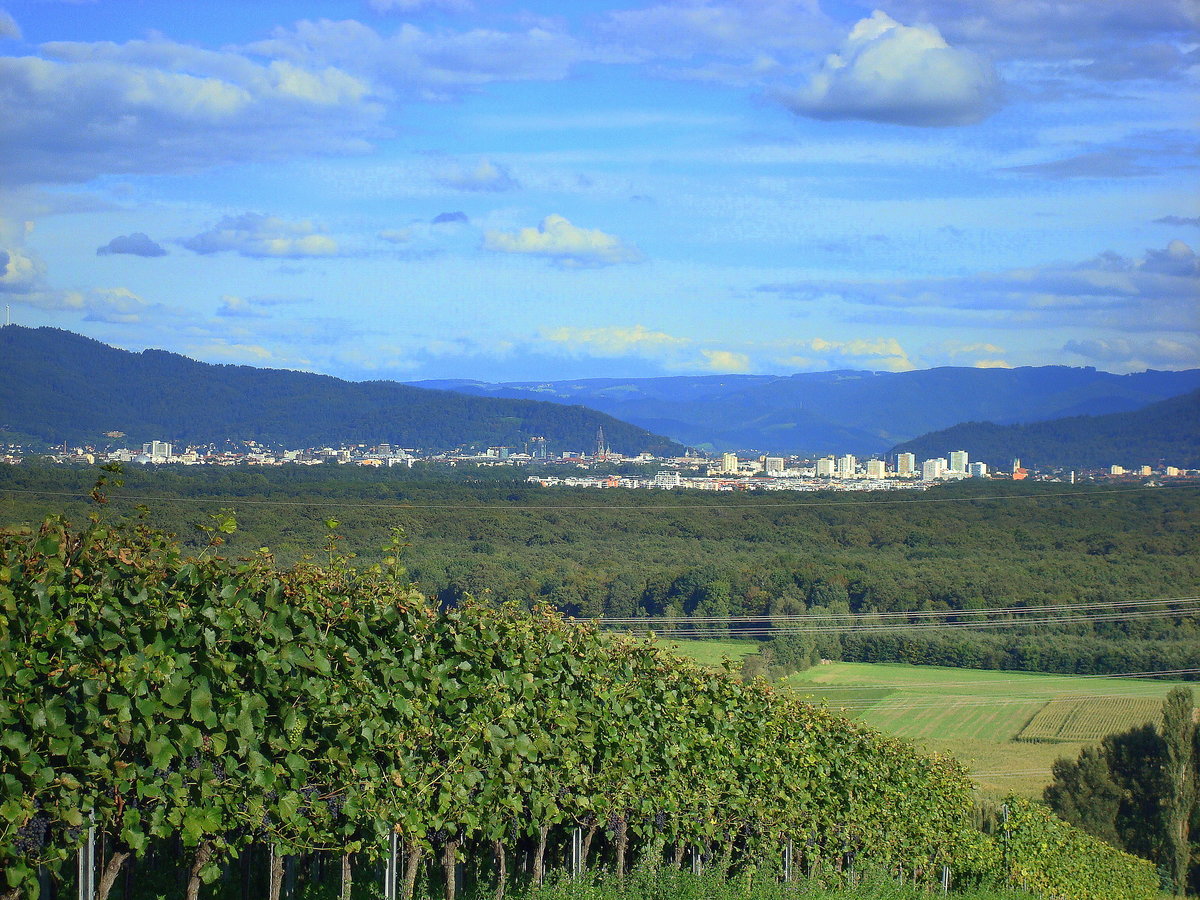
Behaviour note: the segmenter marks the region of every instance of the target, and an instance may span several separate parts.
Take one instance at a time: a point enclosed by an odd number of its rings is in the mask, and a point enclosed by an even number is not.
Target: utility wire
[[[1062,625],[1156,619],[1200,614],[1200,605],[1168,610],[1140,610],[1128,612],[1054,617],[1029,617],[1003,621],[893,623],[880,623],[819,625],[812,627],[789,625],[779,628],[767,626],[736,629],[736,634],[747,636],[769,636],[842,633],[865,634],[904,631],[967,629],[1017,628],[1035,625]],[[652,633],[659,637],[729,638],[729,629],[710,625],[691,629],[680,626],[655,631],[650,625],[640,629],[632,626],[618,626],[623,630]]]
[[[760,615],[621,617],[601,617],[595,621],[603,625],[659,623],[669,624],[684,623],[754,623],[771,624],[793,622],[902,618],[928,618],[977,615],[992,616],[1008,613],[1020,614],[1040,612],[1087,610],[1103,607],[1130,606],[1200,602],[1200,597],[1173,597],[1169,598],[1151,598],[1037,606],[1014,606],[993,608],[874,612],[870,613],[814,613],[771,615]]]
[[[872,701],[866,698],[852,698],[844,702],[830,701],[831,708],[857,711],[892,710],[899,711],[977,708],[981,707],[1060,703],[1084,700],[1145,699],[1160,701],[1162,698],[1141,694],[1119,693],[1087,693],[1081,692],[1027,697],[964,698],[952,700],[925,701],[918,697],[906,699]],[[814,694],[816,701],[831,700]]]

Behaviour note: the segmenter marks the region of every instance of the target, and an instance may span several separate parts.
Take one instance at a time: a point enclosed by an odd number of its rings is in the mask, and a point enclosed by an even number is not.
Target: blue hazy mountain
[[[491,384],[469,381],[415,381],[420,386],[493,397],[536,399],[585,405],[693,446],[717,449],[752,449],[801,453],[852,452],[859,454],[883,453],[899,443],[964,422],[985,421],[1003,425],[1131,411],[1200,387],[1200,369],[1172,372],[1151,370],[1122,376],[1090,368],[1049,366],[996,369],[946,367],[905,372],[836,371],[779,376],[757,375],[690,376],[625,379],[599,379]]]

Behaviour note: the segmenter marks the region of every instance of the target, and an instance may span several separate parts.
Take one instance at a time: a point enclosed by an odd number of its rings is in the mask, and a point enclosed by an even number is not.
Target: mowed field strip
[[[1013,792],[1037,798],[1051,779],[1051,766],[1058,757],[1075,758],[1084,746],[1098,744],[1104,735],[1157,720],[1162,699],[1177,684],[1197,689],[1197,683],[1147,678],[1074,676],[905,665],[837,662],[818,666],[786,678],[782,684],[887,733],[910,739],[929,750],[950,753],[965,763],[983,792],[998,796]],[[719,664],[723,655],[735,661],[758,648],[754,641],[675,641],[668,646],[709,666]]]
[[[912,739],[928,749],[949,752],[966,764],[986,794],[1004,794],[1012,791],[1036,797],[1050,780],[1050,767],[1061,755],[1073,759],[1084,745],[1097,744],[1103,735],[1158,719],[1160,703],[1178,682],[1144,678],[1072,676],[888,664],[835,663],[816,667],[785,679],[788,686],[885,732]]]

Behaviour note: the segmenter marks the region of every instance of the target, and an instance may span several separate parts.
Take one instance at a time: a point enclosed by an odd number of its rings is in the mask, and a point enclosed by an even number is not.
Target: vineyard
[[[1107,735],[1125,729],[1130,722],[1155,722],[1159,718],[1161,704],[1156,698],[1144,697],[1107,698],[1075,698],[1068,696],[1048,702],[1034,715],[1017,736],[1016,740],[1031,742],[1085,742],[1098,743]]]
[[[698,667],[645,642],[602,635],[552,612],[470,601],[439,609],[413,589],[399,560],[403,536],[395,534],[379,564],[360,568],[338,553],[333,520],[323,561],[279,569],[265,549],[243,560],[184,555],[176,544],[149,528],[109,526],[95,516],[80,530],[58,519],[0,535],[0,898],[16,900],[66,878],[89,834],[101,835],[96,900],[107,900],[122,872],[161,877],[191,900],[250,858],[268,861],[266,895],[276,900],[296,866],[336,873],[342,896],[386,866],[388,897],[412,897],[420,874],[432,868],[449,899],[466,874],[502,895],[510,881],[543,882],[552,863],[607,870],[620,880],[633,864],[782,881],[809,874],[837,884],[864,870],[931,887],[952,873],[956,882],[1009,877],[1058,898],[1153,897],[1158,883],[1153,869],[1015,801],[1001,828],[988,835],[974,824],[974,794],[961,767],[766,686]],[[214,547],[234,525],[218,517],[209,533]],[[1065,887],[1054,873],[1061,869],[1080,876]]]

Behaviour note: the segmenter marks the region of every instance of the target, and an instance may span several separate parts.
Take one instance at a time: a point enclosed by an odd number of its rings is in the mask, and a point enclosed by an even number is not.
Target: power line
[[[904,618],[927,618],[976,615],[993,616],[1008,613],[1021,614],[1038,612],[1071,611],[1104,607],[1120,607],[1159,604],[1191,603],[1200,601],[1200,597],[1173,597],[1169,598],[1142,598],[1126,600],[1102,601],[1091,603],[1058,604],[1040,606],[1018,606],[965,609],[872,612],[868,613],[805,613],[776,615],[672,616],[640,617],[600,617],[597,621],[603,625],[658,623],[706,623],[753,624],[760,623],[767,624],[840,620]]]
[[[860,711],[877,710],[900,711],[977,708],[996,706],[1028,705],[1035,703],[1044,705],[1085,700],[1136,699],[1160,700],[1160,698],[1143,694],[1119,693],[1080,693],[1063,693],[1045,696],[980,698],[966,698],[959,700],[944,700],[924,702],[919,698],[871,701],[867,698],[853,698],[844,703],[830,703],[831,707],[840,710]],[[818,701],[826,698],[814,695]]]
[[[852,623],[806,627],[788,625],[781,628],[766,626],[737,629],[736,634],[755,637],[837,633],[866,634],[905,631],[968,629],[1018,628],[1039,625],[1065,625],[1125,621],[1194,615],[1200,613],[1200,605],[1186,608],[1167,610],[1145,610],[1115,613],[1053,617],[1030,617],[1004,621],[940,622],[859,624]],[[636,629],[626,625],[621,628],[633,631],[648,631],[661,637],[729,638],[728,629],[711,625],[690,629],[681,625],[661,630],[650,628]]]

